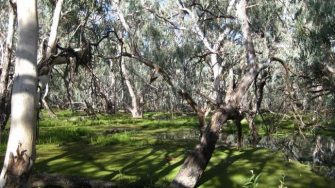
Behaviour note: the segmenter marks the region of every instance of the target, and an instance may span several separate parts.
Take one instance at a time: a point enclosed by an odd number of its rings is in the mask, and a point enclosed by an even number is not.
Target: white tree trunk
[[[214,78],[213,84],[213,88],[214,90],[212,98],[216,103],[218,105],[222,104],[223,103],[221,81],[222,65],[217,60],[217,54],[211,54],[210,59],[211,57],[211,61],[210,63],[212,68],[213,74],[213,80]]]
[[[38,74],[39,76],[38,81],[39,87],[38,92],[39,100],[43,106],[47,109],[49,114],[53,117],[57,117],[56,116],[49,107],[45,99],[48,93],[48,89],[47,87],[50,79],[50,75],[51,67],[47,63],[51,64],[50,59],[50,58],[54,53],[56,49],[57,29],[58,29],[59,21],[61,16],[61,12],[63,1],[64,0],[58,0],[53,14],[53,18],[51,27],[50,34],[46,48],[47,49],[43,49],[43,45],[41,45],[42,47],[41,52],[42,50],[42,57],[38,65]],[[53,63],[60,59],[63,60],[62,58],[57,58],[53,60]],[[44,90],[44,94],[42,93]]]
[[[241,28],[243,36],[243,42],[246,50],[247,62],[249,64],[255,63],[256,59],[256,57],[253,43],[251,35],[249,29],[248,17],[247,12],[247,0],[241,0],[239,4],[237,6],[237,15],[240,20],[241,24]]]
[[[15,73],[11,105],[12,106],[11,113],[12,111],[11,125],[4,164],[0,177],[0,187],[27,187],[35,156],[36,122],[37,124],[37,73],[36,69],[37,55],[38,29],[37,14],[36,0],[17,0],[18,24],[18,42],[16,54]]]
[[[57,31],[59,23],[61,12],[63,1],[64,0],[57,0],[56,8],[55,8],[53,16],[53,22],[51,27],[50,36],[48,42],[48,44],[46,52],[46,59],[49,59],[50,57],[53,53],[55,49],[56,45]]]
[[[143,114],[142,105],[140,104],[143,100],[141,96],[137,96],[129,79],[129,73],[127,69],[123,60],[121,60],[121,68],[124,79],[125,82],[129,93],[131,98],[131,107],[128,107],[128,109],[131,113],[133,118],[142,118]]]

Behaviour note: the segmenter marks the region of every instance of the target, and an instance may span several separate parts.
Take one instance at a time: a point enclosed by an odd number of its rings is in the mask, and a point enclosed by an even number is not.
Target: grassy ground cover
[[[38,156],[36,161],[35,172],[54,173],[81,176],[94,179],[101,179],[115,182],[121,187],[166,187],[178,171],[186,154],[191,151],[198,141],[191,136],[196,137],[197,121],[194,116],[187,114],[176,114],[172,115],[163,113],[146,113],[144,119],[131,119],[127,114],[119,114],[111,116],[99,114],[96,118],[88,117],[81,113],[73,113],[69,111],[59,111],[55,119],[49,118],[44,112],[42,115],[37,150]],[[335,183],[327,180],[314,174],[307,165],[286,161],[283,154],[265,149],[258,149],[246,148],[242,149],[218,147],[215,152],[205,173],[200,182],[200,187],[242,187],[252,175],[250,171],[259,176],[258,187],[277,187],[281,185],[288,187],[335,187]],[[285,123],[284,128],[289,132],[290,123]],[[3,143],[0,150],[4,151]],[[235,128],[229,128],[233,133]],[[190,135],[185,137],[182,135]]]

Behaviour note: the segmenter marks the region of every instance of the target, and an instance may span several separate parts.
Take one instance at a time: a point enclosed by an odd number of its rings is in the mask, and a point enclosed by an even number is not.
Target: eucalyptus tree
[[[218,32],[205,24],[201,25],[214,33],[207,32],[206,34],[200,29],[197,12],[192,8],[199,6],[196,4],[189,5],[191,9],[182,3],[173,4],[174,8],[169,7],[169,11],[177,9],[177,13],[173,13],[169,12],[169,14],[177,16],[167,18],[156,10],[156,4],[150,2],[146,2],[138,5],[149,13],[149,19],[160,19],[173,27],[167,29],[167,31],[178,32],[182,35],[181,30],[191,36],[195,34],[197,40],[203,44],[200,48],[204,50],[202,55],[197,52],[196,56],[205,57],[209,56],[209,67],[211,68],[213,76],[213,89],[212,96],[209,100],[217,110],[212,118],[212,122],[207,129],[203,129],[205,123],[199,118],[203,133],[201,138],[201,142],[194,153],[186,159],[184,165],[174,181],[172,186],[194,186],[198,180],[207,164],[214,149],[215,145],[221,125],[228,119],[238,119],[240,115],[239,111],[241,100],[256,75],[259,71],[267,66],[267,64],[258,65],[254,63],[247,69],[246,74],[242,77],[241,82],[230,94],[226,96],[228,104],[223,103],[223,94],[221,79],[222,70],[224,65],[222,61],[218,62],[222,42],[230,31],[231,28]],[[174,91],[185,98],[194,111],[201,117],[199,107],[190,94],[185,92],[172,78],[167,69],[163,67],[164,63],[149,56],[145,57],[146,54],[137,47],[140,46],[144,49],[150,47],[150,40],[145,38],[143,43],[138,45],[138,43],[133,42],[127,51],[121,54],[124,56],[130,57],[139,61],[152,69],[154,73],[160,73],[163,78]],[[125,29],[129,31],[129,25],[124,23],[128,21],[123,16],[120,21]],[[208,36],[217,35],[217,40],[209,41]],[[153,26],[150,27],[152,32],[162,31]],[[201,12],[209,12],[201,4],[200,6]],[[133,22],[132,26],[138,31],[138,23]],[[157,43],[158,48],[167,43]],[[233,6],[234,4],[224,6],[228,7]],[[240,121],[236,120],[237,124],[240,125]],[[175,17],[181,18],[175,21]],[[219,16],[225,17],[218,12]],[[235,19],[230,16],[229,19]],[[188,29],[184,27],[189,27]]]
[[[192,84],[192,86],[185,84],[188,78],[182,75],[191,74],[194,68],[185,67],[190,64],[187,59],[191,60],[195,57],[187,57],[186,53],[193,53],[190,51],[186,51],[186,47],[191,50],[196,50],[197,48],[192,49],[191,45],[185,45],[179,41],[181,38],[174,35],[175,28],[171,28],[170,25],[163,22],[159,22],[160,16],[156,14],[154,9],[150,6],[156,6],[154,2],[127,2],[128,8],[139,10],[134,12],[127,17],[123,16],[124,18],[119,20],[122,26],[127,30],[129,30],[129,24],[132,31],[130,34],[132,41],[128,43],[122,55],[122,56],[129,57],[144,64],[152,70],[150,84],[154,83],[158,75],[162,75],[163,80],[167,83],[174,93],[182,97],[198,115],[201,128],[205,124],[204,117],[204,111],[196,100],[189,92],[195,92],[190,88],[200,88],[199,85]],[[202,70],[198,71],[193,71],[194,75],[201,74]],[[119,7],[119,14],[123,12],[126,7],[122,11]],[[152,21],[143,22],[147,18]],[[178,63],[180,59],[184,63],[182,64]],[[185,80],[179,78],[182,76]],[[173,46],[178,46],[177,49]],[[201,75],[200,80],[203,78]],[[132,22],[130,24],[126,22]]]
[[[248,7],[247,1],[243,0],[239,1],[231,1],[222,5],[227,7],[220,10],[226,10],[226,12],[219,12],[219,14],[214,14],[215,18],[223,17],[233,19],[230,23],[233,24],[224,26],[228,27],[228,33],[227,34],[223,32],[217,36],[224,42],[217,44],[220,47],[230,42],[234,45],[232,47],[237,49],[243,45],[245,47],[246,61],[239,59],[235,59],[235,64],[241,72],[234,84],[232,91],[226,92],[222,89],[215,89],[217,93],[215,97],[224,97],[224,99],[216,99],[215,111],[213,113],[210,123],[206,129],[194,151],[187,157],[182,167],[171,185],[174,187],[194,187],[197,183],[208,163],[214,150],[217,139],[222,125],[229,119],[235,120],[238,127],[239,139],[241,139],[240,121],[242,118],[244,113],[249,110],[244,108],[245,106],[243,98],[247,96],[247,91],[259,73],[270,65],[275,61],[284,62],[272,55],[274,54],[256,59],[255,49],[253,44],[253,40],[251,36],[247,13]],[[193,2],[189,4],[180,3],[181,9],[184,13],[185,12],[193,18],[197,9],[204,9],[204,12],[212,12],[204,7],[210,8],[210,5]],[[192,24],[194,31],[199,35],[205,46],[212,54],[210,61],[217,64],[214,54],[218,54],[217,50],[220,49],[225,52],[226,48],[218,48],[214,51],[212,51],[205,34],[202,33],[197,23],[193,21]],[[230,7],[234,8],[236,16],[233,16],[228,14]],[[225,71],[227,75],[229,69],[222,70],[224,66],[221,67],[219,75],[223,75],[221,71]],[[220,86],[215,81],[215,73],[214,76],[214,89]],[[245,62],[245,65],[238,63],[238,61]],[[235,36],[229,33],[236,33]],[[221,61],[224,61],[224,55]],[[207,32],[211,29],[208,27]],[[202,27],[206,28],[206,24]],[[240,25],[240,30],[237,26]],[[226,41],[222,40],[226,38]]]
[[[14,82],[12,94],[11,107],[12,114],[11,119],[11,126],[5,158],[4,165],[0,177],[0,187],[27,187],[35,158],[35,152],[37,113],[37,70],[36,72],[37,56],[38,30],[37,11],[36,1],[32,0],[28,1],[24,0],[17,0],[18,24],[18,42],[17,44]]]
[[[105,64],[104,69],[108,64],[103,62],[94,54],[99,50],[100,46],[104,39],[110,37],[105,24],[98,21],[104,20],[105,12],[103,11],[105,6],[104,1],[95,1],[85,0],[83,1],[64,1],[63,9],[60,9],[63,1],[58,1],[53,5],[49,5],[48,1],[42,6],[51,7],[55,6],[55,10],[48,11],[54,13],[53,23],[49,36],[45,37],[41,45],[42,57],[39,64],[39,70],[42,89],[46,87],[49,80],[52,86],[51,90],[55,87],[61,88],[59,98],[66,92],[66,99],[72,107],[73,101],[85,102],[89,105],[97,101],[95,96],[99,95],[107,101],[106,104],[111,102],[111,98],[104,94],[100,80],[96,75],[96,69],[101,66],[94,66],[91,61],[96,61],[97,64]],[[78,69],[83,68],[87,74],[84,74]],[[47,19],[43,19],[44,23],[48,24],[48,16]],[[42,35],[47,35],[48,31],[44,31]],[[87,80],[87,82],[81,82],[78,80]],[[50,80],[52,75],[56,77]],[[50,94],[55,96],[54,93]]]
[[[121,27],[119,27],[119,31],[114,31],[116,36],[120,42],[117,48],[118,59],[119,65],[121,69],[121,74],[124,81],[129,94],[131,103],[130,104],[126,103],[124,104],[129,112],[131,112],[133,118],[142,118],[143,112],[144,100],[142,90],[138,88],[135,88],[136,84],[130,79],[130,75],[124,59],[122,55],[124,49],[133,44],[133,34],[134,30],[131,30],[127,20],[125,19],[124,10],[126,9],[120,10],[124,3],[117,1],[111,0],[111,6],[115,16],[120,20]]]

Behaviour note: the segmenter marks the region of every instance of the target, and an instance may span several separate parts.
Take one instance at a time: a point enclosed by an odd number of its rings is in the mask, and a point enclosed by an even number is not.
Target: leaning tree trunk
[[[229,119],[227,118],[236,120],[240,118],[240,113],[241,103],[242,99],[245,95],[250,86],[253,82],[256,75],[263,69],[268,66],[266,64],[251,64],[248,71],[240,80],[233,92],[225,97],[225,101],[227,101],[227,104],[216,111],[212,117],[210,125],[206,128],[205,132],[202,136],[199,145],[196,146],[195,151],[190,154],[186,159],[182,167],[173,181],[170,187],[176,187],[181,188],[186,187],[188,188],[195,187],[204,171],[214,151],[215,145],[217,141],[219,135],[219,131],[223,123],[224,123]],[[240,126],[240,122],[236,121],[238,127]],[[241,133],[238,134],[241,136]]]
[[[201,138],[200,143],[196,147],[194,151],[187,157],[182,167],[173,181],[170,187],[177,187],[184,188],[195,187],[200,178],[204,171],[214,151],[221,127],[228,119],[228,115],[226,111],[220,109],[215,112],[211,119],[211,122],[206,129]]]
[[[237,15],[241,23],[241,28],[243,36],[243,41],[246,53],[247,61],[248,64],[251,64],[256,63],[256,56],[252,39],[249,27],[249,18],[247,12],[247,8],[248,0],[241,0],[238,6],[236,7],[238,8]],[[252,142],[255,146],[258,141],[259,137],[258,132],[256,126],[254,122],[254,119],[258,111],[258,106],[256,105],[260,105],[262,99],[263,98],[260,98],[261,100],[255,99],[257,100],[255,109],[251,109],[250,113],[246,115],[247,120],[249,124],[250,131],[252,138]],[[262,91],[263,93],[263,88],[265,84],[265,82],[264,81],[264,85],[260,88]],[[255,84],[256,90],[257,90],[257,81]],[[257,91],[256,92],[256,99],[257,97]],[[257,77],[254,78],[257,79]]]
[[[38,29],[37,14],[36,0],[17,0],[18,26],[18,45],[16,53],[15,74],[14,83],[12,93],[11,110],[12,114],[11,121],[11,126],[9,136],[4,164],[0,177],[0,187],[27,187],[35,157],[35,147],[37,115],[37,73],[36,69],[37,55]]]
[[[228,118],[235,120],[240,117],[241,102],[247,91],[254,80],[256,75],[263,69],[269,65],[267,63],[263,64],[258,64],[254,63],[254,64],[249,65],[249,69],[247,73],[242,77],[233,92],[225,97],[225,101],[227,101],[227,103],[224,107],[220,107],[212,117],[211,124],[207,128],[201,138],[199,145],[196,147],[194,152],[189,155],[186,159],[181,169],[173,181],[171,185],[173,187],[186,187],[188,188],[195,187],[198,182],[208,163],[214,150],[219,135],[219,131],[222,125],[222,124],[226,122]],[[238,121],[237,124],[239,126]]]
[[[53,16],[51,28],[49,37],[48,42],[45,48],[43,48],[43,44],[41,49],[42,53],[41,55],[42,55],[41,59],[38,64],[39,85],[38,96],[39,94],[40,107],[44,106],[48,112],[51,117],[56,117],[56,115],[49,107],[45,99],[48,93],[48,85],[50,78],[50,74],[52,66],[50,66],[51,62],[50,57],[55,53],[56,49],[56,47],[57,31],[61,15],[62,6],[63,4],[63,0],[58,0],[54,11]]]
[[[13,43],[15,28],[15,24],[16,14],[15,9],[13,6],[13,4],[9,3],[9,8],[10,12],[9,13],[8,28],[8,32],[6,41],[6,45],[4,54],[5,58],[4,62],[0,65],[2,65],[1,75],[0,78],[0,115],[1,119],[0,121],[1,131],[4,129],[8,119],[8,116],[11,114],[6,112],[9,112],[6,110],[9,104],[7,102],[7,98],[11,95],[8,95],[8,85],[10,66],[12,58]]]
[[[223,123],[225,123],[228,119],[233,119],[235,120],[240,117],[240,113],[241,105],[242,100],[250,86],[253,82],[256,76],[262,69],[266,68],[271,60],[268,60],[268,62],[263,64],[259,64],[253,63],[249,64],[248,70],[231,93],[225,97],[226,104],[218,109],[212,117],[211,124],[207,128],[202,136],[199,144],[191,154],[186,158],[184,163],[182,167],[173,181],[170,187],[190,188],[195,187],[200,179],[214,151],[217,140],[219,135],[219,131]],[[236,122],[238,127],[240,122]]]

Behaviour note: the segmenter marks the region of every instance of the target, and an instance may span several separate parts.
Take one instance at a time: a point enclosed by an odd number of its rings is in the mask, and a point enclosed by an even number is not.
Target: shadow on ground
[[[114,182],[121,187],[166,187],[178,171],[183,161],[184,156],[195,144],[170,142],[169,144],[161,144],[137,147],[117,144],[106,146],[96,146],[83,143],[73,143],[60,146],[54,145],[47,150],[45,145],[38,147],[39,157],[37,160],[36,169],[37,172],[56,173],[79,176],[96,179],[101,179]],[[252,169],[256,174],[261,173],[259,181],[259,187],[278,187],[281,181],[288,187],[335,187],[333,182],[327,181],[323,178],[317,176],[310,171],[308,166],[286,161],[280,153],[273,152],[263,149],[248,149],[240,151],[234,149],[218,148],[214,154],[209,165],[202,178],[199,185],[201,187],[240,187],[250,178]],[[186,145],[190,145],[185,149]]]

